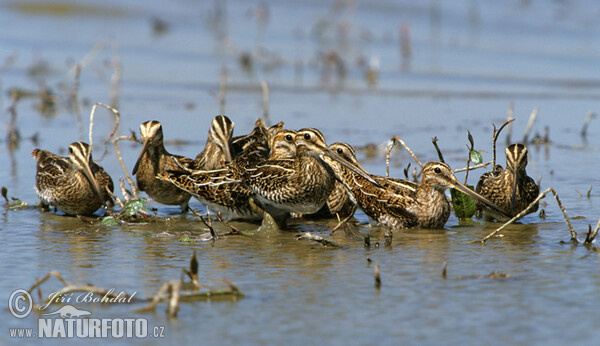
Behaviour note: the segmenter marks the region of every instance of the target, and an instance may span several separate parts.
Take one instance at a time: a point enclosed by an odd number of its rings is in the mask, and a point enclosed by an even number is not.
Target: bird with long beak
[[[485,173],[481,176],[476,188],[478,193],[508,212],[508,216],[499,214],[494,210],[482,204],[478,204],[478,208],[482,209],[484,217],[489,220],[494,219],[503,222],[515,216],[529,206],[539,195],[539,187],[532,178],[528,176],[526,171],[527,161],[527,148],[522,144],[513,144],[506,148],[506,170],[499,166],[495,167],[493,171]],[[539,207],[537,203],[528,213],[536,212]]]
[[[371,178],[378,182],[380,186],[376,186],[361,176],[343,166],[331,161],[332,165],[343,183],[351,193],[358,206],[369,218],[372,224],[385,226],[395,229],[418,227],[425,228],[443,228],[450,216],[450,206],[445,194],[445,190],[453,188],[466,194],[500,213],[507,213],[459,182],[451,169],[447,164],[439,162],[430,162],[423,167],[422,176],[422,181],[418,183],[400,179],[371,175]],[[340,155],[351,163],[357,164],[353,149],[341,150]],[[339,148],[345,148],[341,144]],[[352,148],[348,144],[346,148]]]
[[[240,180],[233,177],[233,172],[226,168],[208,171],[200,170],[186,172],[178,171],[169,171],[159,174],[158,178],[172,183],[180,189],[189,193],[205,205],[213,212],[220,212],[225,219],[232,220],[260,220],[263,216],[263,210],[254,203],[255,193]],[[295,137],[296,131],[283,130],[274,137],[271,160],[294,158],[296,153]],[[246,164],[245,158],[239,157],[234,161],[241,161]]]
[[[103,206],[112,206],[112,199],[108,191],[113,192],[114,188],[113,181],[100,165],[96,164],[92,159],[91,148],[84,142],[75,142],[70,145],[68,151],[68,157],[62,157],[41,149],[35,149],[31,154],[35,158],[37,166],[35,190],[44,206],[52,206],[69,215],[91,215]]]
[[[232,160],[230,145],[232,138],[234,127],[234,123],[226,115],[218,115],[212,120],[204,150],[196,156],[194,166],[193,168],[197,170],[211,170],[223,168],[223,162],[231,162]]]
[[[148,196],[159,203],[169,205],[179,205],[182,211],[186,211],[191,197],[189,193],[181,190],[169,182],[157,179],[156,175],[165,171],[172,170],[191,169],[195,163],[192,159],[181,156],[168,153],[163,144],[163,134],[161,122],[156,121],[148,121],[140,124],[140,130],[143,143],[142,150],[134,167],[132,173],[136,177],[138,189],[146,192]]]
[[[351,171],[368,179],[372,180],[365,171],[346,162],[328,148],[323,135],[318,129],[303,129],[298,131],[294,137],[296,148],[296,157],[289,159],[272,159],[258,164],[246,165],[234,162],[231,166],[234,178],[239,179],[256,194],[255,200],[258,205],[271,215],[280,228],[285,226],[289,213],[315,213],[325,204],[331,192],[334,188],[336,179],[334,171],[324,159],[326,157]]]

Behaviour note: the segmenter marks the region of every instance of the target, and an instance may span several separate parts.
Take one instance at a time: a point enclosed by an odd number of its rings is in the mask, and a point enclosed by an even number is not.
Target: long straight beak
[[[506,217],[510,220],[511,216],[508,213],[496,205],[474,191],[470,189],[456,180],[452,182],[453,188],[473,198],[477,201],[485,205],[491,209]]]
[[[324,154],[333,159],[347,168],[360,175],[379,188],[384,188],[379,183],[374,180],[364,168],[354,165],[350,163],[332,151],[328,148],[324,149]]]
[[[516,206],[516,200],[517,190],[516,192],[517,184],[517,172],[516,169],[513,173],[512,189],[511,204],[511,209],[513,209],[514,210]]]
[[[225,156],[225,160],[229,163],[232,161],[232,157],[229,143],[228,141],[224,141],[222,148],[223,151]]]
[[[100,187],[91,170],[89,165],[89,161],[85,161],[87,162],[83,165],[83,172],[86,177],[90,183],[91,186],[94,191],[100,199],[104,204],[104,200],[102,195],[100,191]]]
[[[135,175],[139,167],[139,165],[143,156],[148,149],[149,143],[149,139],[146,139],[143,144],[142,150],[136,162],[132,171],[132,175]]]

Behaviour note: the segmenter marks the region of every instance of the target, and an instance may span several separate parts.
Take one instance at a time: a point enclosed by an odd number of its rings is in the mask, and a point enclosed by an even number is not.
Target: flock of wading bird
[[[427,228],[443,228],[448,219],[451,209],[445,193],[451,187],[474,198],[485,219],[503,221],[513,218],[538,198],[539,186],[526,174],[527,150],[523,144],[514,144],[506,148],[506,168],[496,165],[493,170],[482,175],[474,191],[460,183],[449,166],[441,162],[430,162],[422,167],[422,180],[418,182],[369,174],[356,159],[355,150],[347,143],[334,143],[328,146],[322,133],[315,128],[306,128],[296,131],[284,129],[282,122],[268,128],[260,117],[250,134],[233,137],[234,124],[227,116],[219,115],[212,120],[205,149],[193,159],[171,154],[164,148],[162,124],[157,121],[148,121],[139,125],[143,147],[132,172],[137,180],[137,188],[159,203],[180,206],[183,213],[187,210],[190,197],[194,196],[213,212],[220,213],[224,219],[261,220],[266,214],[270,215],[280,228],[284,228],[290,215],[307,218],[330,218],[349,219],[359,207],[373,223],[395,229],[418,227]],[[36,148],[32,153],[37,163],[35,189],[44,206],[52,206],[70,215],[89,215],[104,207],[112,207],[113,181],[100,165],[93,162],[90,146],[82,142],[70,144],[66,158]],[[537,202],[529,211],[537,211]]]

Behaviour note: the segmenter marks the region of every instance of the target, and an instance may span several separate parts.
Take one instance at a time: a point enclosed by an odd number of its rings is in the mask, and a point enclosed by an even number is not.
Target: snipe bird
[[[242,165],[234,163],[231,167],[234,177],[240,180],[256,194],[255,199],[256,203],[273,217],[280,227],[285,226],[286,220],[290,212],[306,214],[317,212],[326,202],[335,185],[335,172],[323,158],[327,157],[359,175],[371,180],[367,173],[345,161],[327,147],[324,137],[320,131],[315,129],[303,129],[298,131],[294,138],[296,145],[296,156],[292,159],[273,159],[254,165]]]
[[[68,147],[68,157],[62,157],[41,149],[36,149],[31,153],[37,164],[35,191],[45,206],[52,206],[69,215],[90,215],[105,205],[112,205],[112,199],[106,189],[114,191],[113,181],[100,165],[96,164],[92,159],[91,150],[88,144],[81,142],[75,142]]]
[[[423,167],[421,183],[417,183],[400,179],[372,175],[371,177],[379,183],[381,187],[377,187],[362,177],[332,161],[332,166],[338,173],[342,181],[350,191],[358,205],[365,213],[373,224],[379,224],[395,229],[416,227],[429,228],[443,228],[450,215],[450,206],[444,192],[449,188],[454,188],[470,196],[500,213],[504,212],[499,208],[459,182],[451,169],[447,164],[439,162],[430,162]],[[352,162],[357,159],[352,155],[353,151],[347,150],[341,156]]]
[[[164,146],[162,126],[160,122],[156,121],[148,121],[140,124],[140,130],[143,143],[142,150],[132,172],[136,177],[138,188],[141,191],[145,191],[149,197],[159,203],[169,205],[179,205],[182,211],[186,211],[190,197],[191,198],[190,194],[177,188],[173,184],[157,179],[155,175],[168,170],[179,170],[183,168],[193,168],[194,161],[188,158],[168,153]]]
[[[232,159],[230,144],[232,137],[234,128],[234,124],[226,115],[218,115],[212,120],[204,150],[196,156],[193,168],[199,170],[211,170],[218,169],[223,167],[223,162],[230,162]]]
[[[311,219],[318,218],[329,218],[339,216],[340,219],[345,219],[350,217],[355,213],[357,206],[353,196],[343,183],[336,180],[334,189],[330,194],[325,205],[315,214],[302,215],[302,217]],[[364,170],[362,166],[356,158],[356,154],[353,147],[345,143],[336,142],[330,145],[329,149],[334,152],[347,161]]]
[[[519,144],[513,144],[506,148],[506,170],[499,166],[495,167],[493,171],[484,173],[477,184],[476,191],[481,195],[508,212],[508,216],[499,214],[483,205],[477,205],[481,208],[486,219],[495,219],[499,221],[506,221],[515,216],[529,206],[539,196],[539,187],[532,178],[528,176],[526,171],[527,161],[527,149],[525,145]],[[538,203],[528,213],[532,213],[538,210]]]
[[[250,134],[234,137],[231,142],[231,149],[233,158],[242,157],[249,163],[247,164],[257,163],[268,159],[270,154],[272,151],[272,144],[275,134],[282,130],[284,123],[280,122],[273,126],[267,128],[262,118],[258,118],[256,122],[253,130]]]
[[[238,179],[233,178],[233,174],[229,169],[225,168],[220,170],[183,172],[179,171],[168,171],[158,175],[158,178],[169,182],[194,196],[215,213],[219,212],[227,219],[260,220],[263,216],[263,210],[254,203],[254,192]],[[293,158],[296,154],[295,131],[283,130],[276,135],[273,141],[273,147],[270,159],[273,160]],[[248,163],[243,157],[239,157],[234,161],[241,165]]]

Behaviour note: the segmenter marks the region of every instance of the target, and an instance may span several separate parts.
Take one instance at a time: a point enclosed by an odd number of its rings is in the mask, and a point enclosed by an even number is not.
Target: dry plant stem
[[[388,144],[386,150],[386,177],[389,177],[389,170],[390,154],[394,147],[396,143],[396,142],[393,137]]]
[[[580,131],[581,136],[585,138],[587,135],[587,130],[590,123],[592,119],[595,115],[595,113],[593,110],[589,110],[587,114],[586,115],[583,126],[581,132]]]
[[[190,208],[188,209],[195,215],[200,218],[200,219],[209,230],[211,235],[214,240],[218,240],[219,238],[218,234],[216,232],[212,226],[212,220],[209,224],[203,216],[194,210]],[[209,216],[209,221],[211,220],[210,217]]]
[[[119,95],[119,89],[122,73],[122,66],[119,54],[119,50],[118,45],[116,40],[112,40],[112,45],[113,55],[114,59],[112,65],[113,65],[114,71],[111,77],[110,82],[110,103],[113,107],[117,107],[118,103]]]
[[[72,107],[76,118],[79,135],[80,140],[83,140],[84,135],[83,130],[83,126],[81,113],[81,109],[79,103],[78,94],[80,82],[80,76],[82,68],[81,64],[77,63],[75,67],[74,73],[74,77],[73,88],[71,96]]]
[[[589,233],[586,239],[586,243],[590,243],[594,240],[597,235],[600,228],[600,219],[599,219],[593,231]]]
[[[492,141],[493,149],[493,154],[492,167],[496,167],[496,146],[497,140],[501,131],[508,125],[514,121],[515,119],[512,118],[512,113],[511,113],[508,120],[498,129],[496,130],[495,126],[494,124],[493,139],[493,143]],[[508,127],[510,128],[506,131],[509,131],[511,127]]]
[[[351,215],[347,217],[342,220],[340,220],[339,214],[336,213],[336,216],[338,220],[338,224],[331,230],[330,234],[332,234],[342,226],[351,218],[355,215]]]
[[[115,118],[115,123],[114,127],[112,131],[108,137],[104,142],[104,152],[102,156],[98,161],[101,161],[107,152],[107,148],[106,144],[110,141],[118,129],[119,123],[120,114],[117,109],[107,105],[100,102],[97,102],[93,105],[90,116],[89,139],[89,145],[91,149],[89,152],[90,154],[93,149],[93,129],[95,113],[97,106],[101,106],[106,108],[112,112]]]
[[[170,284],[170,296],[167,311],[172,318],[176,318],[179,310],[179,305],[181,285],[181,282],[177,280],[173,280]]]
[[[219,114],[225,115],[225,109],[227,85],[227,71],[225,67],[226,66],[223,66],[221,72],[220,87],[218,96],[219,108]]]
[[[507,122],[511,122],[515,119],[513,117],[514,111],[514,102],[511,101],[507,112]],[[512,126],[509,126],[507,130],[506,142],[506,146],[510,145],[511,144],[511,140]]]
[[[68,73],[67,71],[66,77],[69,77],[70,75],[75,73],[75,69],[76,69],[78,64],[81,68],[85,68],[86,67],[93,61],[104,48],[106,46],[107,42],[106,40],[101,40],[96,43],[88,53],[73,67],[71,69]]]
[[[107,190],[108,194],[115,200],[117,201],[117,203],[120,207],[122,210],[124,207],[124,205],[118,196],[117,196],[112,192],[108,189]]]
[[[487,161],[489,162],[482,163],[477,165],[471,166],[466,167],[454,170],[452,171],[455,173],[457,173],[469,170],[470,171],[475,170],[480,168],[484,168],[488,166],[493,162],[491,161]]]
[[[19,100],[18,94],[16,92],[11,94],[11,105],[8,110],[10,114],[10,120],[8,130],[8,141],[11,148],[15,147],[19,141],[19,133],[16,125],[17,117],[16,106]]]
[[[528,211],[546,195],[551,192],[554,196],[557,202],[557,203],[563,214],[566,222],[569,228],[571,236],[570,240],[574,243],[578,242],[576,233],[573,227],[564,207],[557,194],[553,188],[549,188],[544,191],[525,209],[514,217],[492,232],[479,241],[484,245],[486,241],[517,220],[527,214]]]
[[[216,216],[218,220],[227,226],[232,230],[232,234],[236,234],[241,235],[242,233],[239,229],[230,224],[227,220],[223,219],[223,218],[220,212],[216,214]]]
[[[529,118],[529,119],[524,135],[522,143],[527,144],[529,135],[531,131],[536,118],[538,113],[539,108],[537,107],[535,108],[534,108]]]
[[[269,107],[269,90],[268,85],[266,81],[261,81],[261,86],[263,94],[263,119],[267,127],[271,124],[270,120]]]
[[[131,176],[130,177],[129,172],[126,167],[122,158],[119,148],[117,144],[118,141],[126,139],[138,142],[136,139],[130,136],[121,136],[116,138],[112,141],[116,155],[125,174],[127,181],[130,185],[132,188],[133,197],[138,199],[138,193],[137,184],[134,183]]]
[[[439,161],[445,163],[445,161],[442,153],[437,144],[438,139],[439,138],[436,137],[432,138],[432,143],[434,146],[438,155]]]
[[[50,271],[49,273],[45,275],[42,279],[37,280],[34,284],[28,291],[30,293],[36,288],[46,281],[51,277],[55,277],[60,281],[66,286],[70,286],[69,285],[64,279],[58,271]]]
[[[375,261],[374,268],[374,273],[375,287],[376,289],[380,289],[381,287],[381,281],[380,270],[379,265],[377,261]]]
[[[397,136],[393,136],[395,137],[392,137],[392,140],[398,141],[409,153],[412,157],[419,165],[421,168],[421,169],[423,168],[423,164],[420,162],[416,156],[412,151],[404,142],[404,141]]]
[[[444,261],[443,266],[442,277],[445,281],[447,278],[447,261]]]

